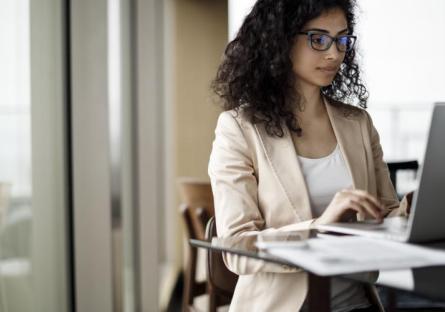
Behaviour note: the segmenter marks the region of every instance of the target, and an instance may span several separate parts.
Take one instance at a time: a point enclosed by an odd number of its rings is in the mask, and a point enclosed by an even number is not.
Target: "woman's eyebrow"
[[[315,28],[312,28],[307,30],[308,31],[317,31],[329,34],[329,31],[324,29]],[[337,34],[341,34],[341,33],[349,31],[348,30],[348,28],[346,28],[342,30],[337,33]]]

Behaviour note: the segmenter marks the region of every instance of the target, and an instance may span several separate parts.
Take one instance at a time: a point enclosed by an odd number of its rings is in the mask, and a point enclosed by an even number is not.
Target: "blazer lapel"
[[[306,184],[298,161],[297,156],[290,132],[285,126],[284,129],[284,135],[282,138],[269,136],[266,131],[264,125],[255,125],[257,132],[270,165],[271,166],[276,177],[284,190],[291,205],[301,219],[301,222],[312,218],[312,214],[310,206],[308,193]]]
[[[287,127],[283,127],[284,133],[282,138],[269,136],[266,131],[264,125],[255,125],[256,130],[263,146],[264,151],[277,179],[281,185],[291,205],[298,215],[304,221],[312,218],[312,215],[307,187],[297,156],[290,132]],[[366,155],[364,148],[361,127],[359,122],[355,117],[345,117],[342,111],[327,103],[324,97],[327,112],[340,148],[352,178],[354,189],[360,189],[367,190],[368,186],[367,184]]]
[[[331,124],[333,128],[337,141],[339,145],[352,178],[354,189],[368,190],[368,180],[366,166],[366,155],[363,143],[363,140],[361,128],[359,121],[353,116],[346,117],[342,111],[328,103],[326,99],[323,97]]]

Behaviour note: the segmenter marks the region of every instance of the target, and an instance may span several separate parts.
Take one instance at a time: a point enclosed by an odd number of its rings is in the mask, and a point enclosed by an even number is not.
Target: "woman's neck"
[[[303,88],[299,87],[297,92],[301,95],[299,106],[297,112],[300,117],[304,117],[315,118],[324,115],[325,109],[323,100],[321,92],[319,87],[314,86],[308,87]]]

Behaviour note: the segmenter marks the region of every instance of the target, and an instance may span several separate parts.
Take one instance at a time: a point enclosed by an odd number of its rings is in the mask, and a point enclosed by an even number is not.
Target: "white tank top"
[[[318,217],[322,214],[332,199],[335,193],[345,188],[351,188],[353,184],[351,177],[338,144],[330,155],[320,158],[314,159],[298,156],[299,161],[307,186],[309,194],[313,216]]]
[[[314,159],[298,156],[299,162],[307,185],[313,216],[318,217],[322,214],[334,197],[335,193],[345,188],[352,188],[353,184],[352,178],[350,174],[338,144],[331,154],[322,158]],[[332,311],[337,312],[346,312],[355,309],[368,307],[370,305],[369,301],[366,297],[363,286],[357,283],[348,280],[333,278],[331,281],[331,303]],[[301,311],[307,311],[307,302],[302,307]]]

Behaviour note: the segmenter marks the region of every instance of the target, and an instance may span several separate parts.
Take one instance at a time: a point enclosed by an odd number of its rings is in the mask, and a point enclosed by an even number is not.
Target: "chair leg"
[[[197,250],[194,248],[189,248],[189,258],[184,274],[184,278],[183,301],[183,306],[182,308],[183,312],[189,311],[189,306],[193,306],[194,296],[194,290],[196,270],[196,266]]]
[[[208,292],[209,300],[209,312],[215,312],[217,311],[218,303],[217,296],[215,292],[215,290],[214,292],[211,286],[209,286],[207,292]]]

